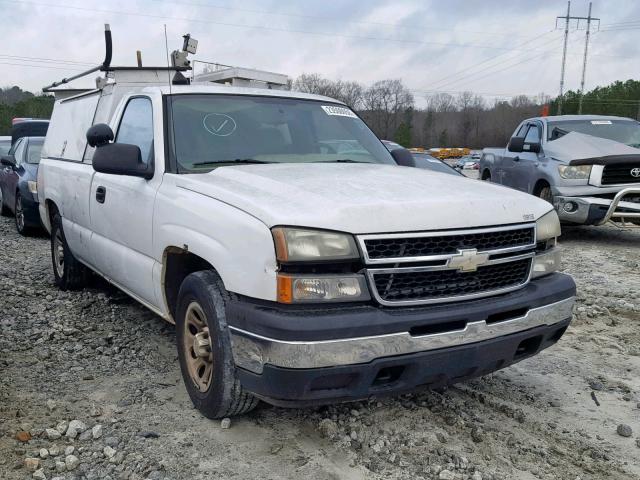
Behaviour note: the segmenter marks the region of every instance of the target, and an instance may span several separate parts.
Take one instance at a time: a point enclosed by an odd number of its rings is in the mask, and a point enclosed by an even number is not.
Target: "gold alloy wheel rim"
[[[187,370],[191,379],[200,392],[206,392],[209,388],[212,380],[213,364],[213,356],[211,350],[211,341],[206,321],[206,317],[200,305],[194,301],[189,304],[185,316],[183,342],[183,346],[185,354]]]
[[[61,231],[58,229],[55,234],[54,241],[53,249],[54,259],[54,266],[58,275],[61,279],[64,275],[64,244]]]

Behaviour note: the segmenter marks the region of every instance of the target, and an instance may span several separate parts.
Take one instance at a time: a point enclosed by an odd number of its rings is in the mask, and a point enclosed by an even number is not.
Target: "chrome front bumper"
[[[611,220],[624,221],[640,219],[640,203],[624,201],[624,197],[631,195],[640,195],[640,188],[633,188],[626,188],[618,192],[613,200],[596,197],[588,197],[558,196],[554,197],[554,205],[561,221],[569,222],[579,224],[589,223],[595,225],[602,225]],[[593,222],[590,221],[590,212],[593,206],[598,207],[603,207],[603,216],[597,219]],[[572,210],[568,212],[564,205],[571,205]],[[619,211],[620,207],[627,211]]]
[[[262,373],[265,364],[286,368],[303,369],[339,366],[366,363],[379,358],[421,352],[474,343],[528,330],[540,326],[549,326],[571,318],[575,296],[554,303],[531,309],[523,316],[493,323],[487,324],[485,320],[469,322],[464,329],[420,336],[413,336],[408,332],[403,332],[374,336],[316,341],[285,341],[269,338],[230,326],[234,360],[237,366],[258,374]]]

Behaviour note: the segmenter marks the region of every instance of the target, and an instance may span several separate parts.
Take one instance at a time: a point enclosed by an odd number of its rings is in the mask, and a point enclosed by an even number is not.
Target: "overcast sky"
[[[170,50],[181,47],[181,35],[188,32],[199,41],[197,59],[274,71],[294,77],[304,72],[317,72],[334,79],[355,80],[367,84],[385,78],[401,78],[419,101],[429,91],[472,91],[488,96],[543,93],[557,95],[562,47],[562,31],[555,28],[555,18],[566,13],[566,2],[559,0],[371,0],[365,1],[329,0],[176,0],[60,0],[0,0],[0,20],[4,39],[0,51],[0,86],[16,85],[34,91],[51,82],[101,62],[104,55],[103,24],[110,23],[114,40],[114,65],[134,65],[136,49],[141,49],[145,66],[166,64],[163,24],[167,25]],[[638,70],[640,42],[640,2],[635,0],[594,0],[593,15],[602,18],[600,32],[592,34],[586,88],[640,76]],[[574,22],[570,35],[566,80],[566,89],[579,88],[585,30],[576,30]],[[572,0],[572,15],[587,16],[588,0]]]

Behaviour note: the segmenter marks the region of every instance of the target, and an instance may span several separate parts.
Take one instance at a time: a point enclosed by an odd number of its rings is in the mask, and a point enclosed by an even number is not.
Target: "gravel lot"
[[[567,228],[563,237],[567,271],[574,275],[580,289],[574,322],[559,344],[539,355],[490,376],[455,386],[443,392],[422,391],[400,397],[306,410],[287,410],[263,405],[245,417],[232,419],[230,429],[204,418],[193,409],[182,384],[176,355],[174,328],[112,288],[97,280],[81,292],[60,293],[53,285],[47,237],[19,238],[10,219],[0,218],[0,477],[4,479],[211,479],[215,478],[396,479],[640,479],[640,232],[603,228]]]

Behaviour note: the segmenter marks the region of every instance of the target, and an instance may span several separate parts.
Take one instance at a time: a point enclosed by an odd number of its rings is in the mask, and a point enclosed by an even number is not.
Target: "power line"
[[[355,20],[344,18],[293,13],[273,12],[262,10],[227,6],[223,5],[198,2],[167,0],[150,0],[160,3],[169,3],[172,5],[181,5],[199,7],[222,10],[243,12],[264,15],[297,18],[338,22],[354,24],[369,25],[391,27],[400,27],[407,29],[425,31],[425,26],[400,25],[397,23],[391,23]],[[465,29],[465,32],[477,34],[516,37],[521,37],[523,36],[507,32],[503,32],[471,31]],[[441,28],[442,24],[437,26]]]
[[[466,74],[461,77],[439,86],[439,88],[448,87],[452,85],[468,79],[477,79],[478,74],[497,67],[516,59],[518,58],[507,58],[477,70],[473,70],[473,67],[469,67]],[[542,42],[541,46],[545,46],[557,41],[557,38],[553,38],[546,42]],[[540,53],[546,54],[550,51],[546,50]],[[539,52],[541,51],[537,50]]]
[[[428,84],[426,88],[435,86],[452,77],[454,77],[462,73],[466,74],[472,69],[479,66],[496,59],[502,56],[506,55],[511,52],[505,52],[498,55],[489,58],[475,64],[469,66],[464,69],[459,70]],[[537,35],[523,43],[519,44],[516,48],[520,48],[532,42],[540,39],[540,38],[553,32],[553,29],[540,35]]]
[[[476,81],[487,77],[493,75],[497,74],[515,67],[528,62],[540,59],[544,57],[548,54],[553,52],[555,50],[547,50],[538,55],[534,55],[533,57],[527,58],[523,60],[499,70],[493,71],[479,77],[477,77],[462,83],[468,83],[473,80]]]
[[[26,0],[0,0],[0,2],[7,2],[28,5],[42,6],[55,9],[67,9],[90,12],[94,14],[98,13],[115,15],[134,16],[148,18],[209,24],[236,28],[264,30],[336,38],[336,37],[360,40],[368,40],[412,44],[442,46],[457,48],[471,48],[510,51],[519,51],[512,48],[473,44],[474,43],[463,44],[439,42],[428,42],[416,40],[392,38],[393,37],[380,37],[357,35],[339,34],[327,32],[288,29],[273,27],[262,25],[251,25],[212,21],[207,19],[178,17],[145,13],[114,10],[99,9],[72,5],[45,3]]]
[[[356,35],[340,34],[325,32],[289,29],[259,25],[236,24],[236,23],[212,21],[208,19],[176,17],[172,16],[114,10],[100,9],[61,4],[54,4],[42,2],[37,2],[25,0],[0,0],[0,2],[6,2],[47,7],[50,8],[69,9],[73,10],[116,15],[133,16],[165,20],[170,20],[209,24],[238,28],[254,29],[319,36],[348,38],[352,39],[381,41],[414,44],[442,46],[460,48],[471,48],[501,50],[513,50],[508,48],[483,45],[469,44],[462,44],[438,42],[428,42],[416,40]]]
[[[67,71],[71,70],[72,71],[81,71],[84,69],[68,68],[59,67],[44,65],[35,65],[23,63],[0,62],[0,64],[24,67],[40,68],[49,69],[63,70]]]
[[[9,59],[14,60],[20,60],[33,61],[46,62],[59,63],[77,65],[93,65],[96,63],[83,62],[68,60],[47,58],[41,57],[33,57],[19,56],[4,54],[0,54],[0,57]]]

